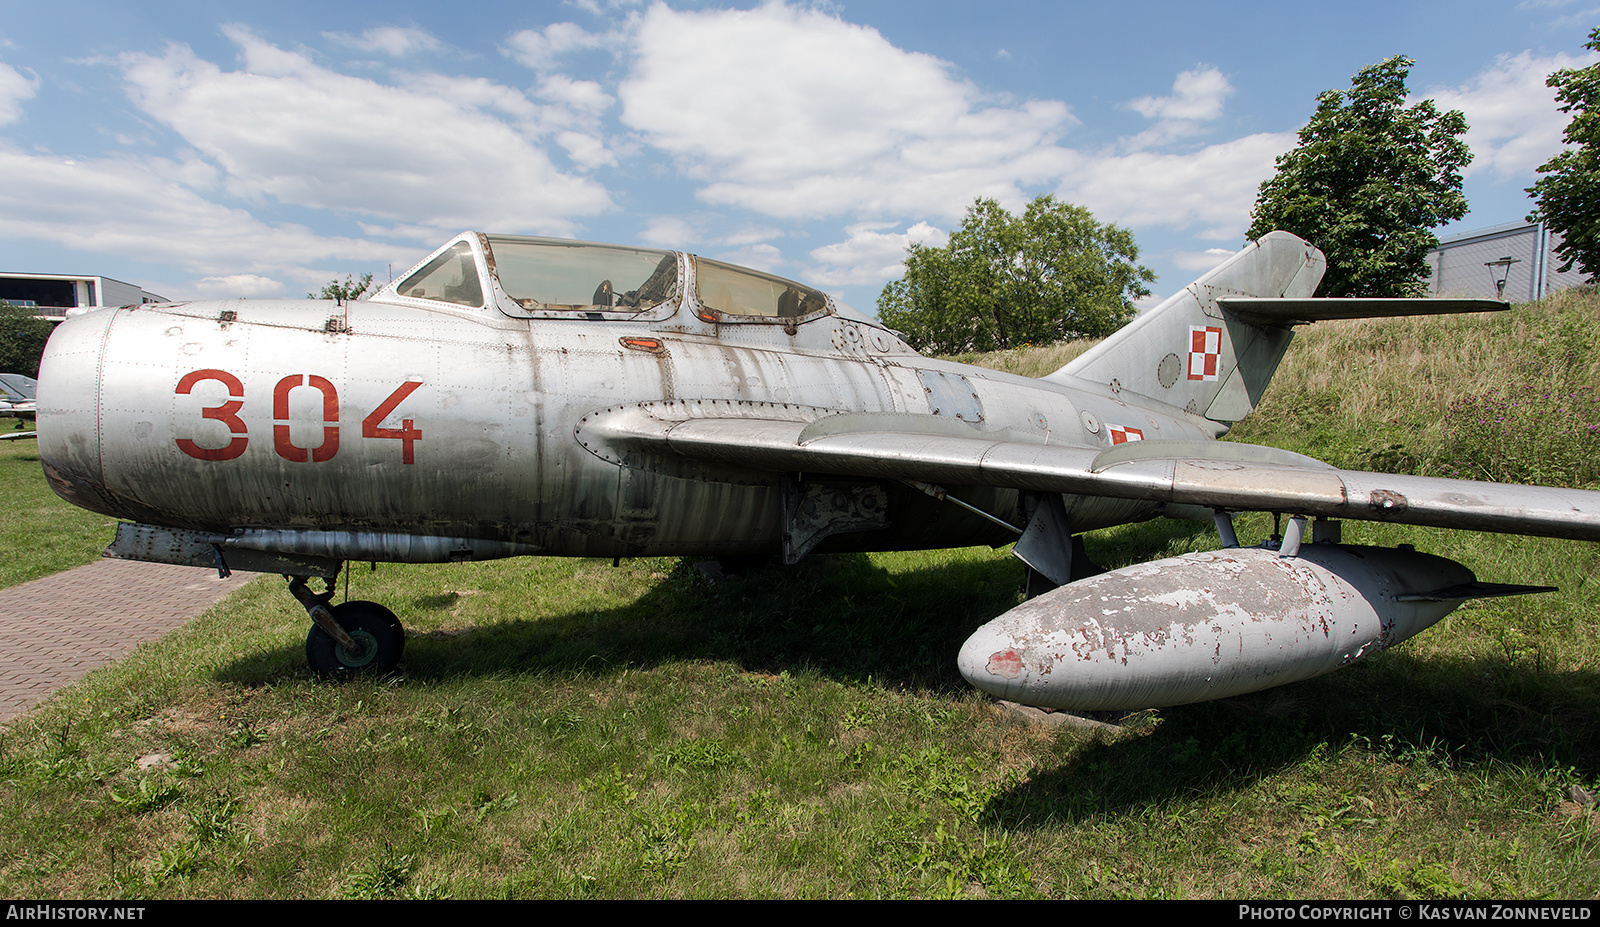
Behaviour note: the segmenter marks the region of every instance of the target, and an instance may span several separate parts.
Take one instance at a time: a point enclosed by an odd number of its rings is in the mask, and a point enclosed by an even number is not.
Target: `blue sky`
[[[460,229],[552,235],[692,250],[815,283],[869,312],[911,240],[939,244],[977,195],[1014,208],[1049,192],[1133,231],[1163,297],[1240,246],[1257,189],[1327,89],[1344,89],[1358,69],[1399,53],[1413,58],[1411,93],[1466,112],[1475,159],[1465,178],[1471,213],[1444,234],[1522,219],[1537,166],[1557,151],[1565,121],[1543,80],[1551,70],[1600,60],[1582,47],[1600,12],[1579,2],[1191,3],[711,2],[336,3],[6,2],[0,15],[0,271],[107,274],[172,298],[301,296],[341,273],[398,274]]]

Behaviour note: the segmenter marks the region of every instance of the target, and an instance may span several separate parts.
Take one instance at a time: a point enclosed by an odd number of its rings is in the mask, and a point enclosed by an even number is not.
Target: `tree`
[[[36,317],[39,309],[32,307],[19,306],[0,300],[0,372],[22,374],[29,377],[37,377],[39,364],[47,341],[54,328],[54,323]]]
[[[1591,282],[1600,279],[1600,111],[1600,63],[1579,69],[1561,69],[1548,76],[1547,85],[1556,89],[1561,112],[1574,114],[1564,132],[1564,141],[1573,147],[1561,152],[1537,169],[1542,176],[1528,191],[1535,198],[1535,208],[1528,221],[1544,221],[1549,229],[1560,234],[1563,242],[1554,251],[1563,262],[1558,271],[1569,271],[1576,263]],[[1585,47],[1600,52],[1600,28],[1593,30]]]
[[[1277,159],[1277,173],[1261,185],[1247,236],[1253,240],[1277,228],[1292,232],[1321,249],[1329,261],[1320,296],[1414,296],[1429,271],[1425,255],[1439,244],[1431,229],[1466,215],[1461,173],[1473,156],[1462,138],[1468,127],[1461,111],[1439,112],[1431,99],[1405,106],[1405,80],[1413,60],[1398,55],[1358,71],[1348,92],[1329,90],[1319,95],[1316,112],[1299,134],[1299,146]]]
[[[347,274],[342,282],[336,277],[328,283],[324,285],[318,294],[308,294],[308,298],[329,300],[354,301],[367,290],[372,280],[372,273],[365,273],[358,280]]]
[[[1110,224],[1100,225],[1088,210],[1045,195],[1031,202],[1020,217],[1013,216],[992,199],[976,199],[944,248],[913,244],[909,247],[904,278],[886,285],[878,300],[879,317],[920,350],[943,353],[995,350],[1072,338],[1105,336],[1127,322],[1133,315],[1132,299],[1150,295],[1143,283],[1156,279],[1152,271],[1135,263],[1139,252],[1130,232]]]

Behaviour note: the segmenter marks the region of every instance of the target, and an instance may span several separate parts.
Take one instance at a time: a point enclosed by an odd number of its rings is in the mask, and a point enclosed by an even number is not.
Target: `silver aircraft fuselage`
[[[87,313],[64,322],[51,341],[41,395],[40,452],[56,492],[78,505],[134,523],[256,538],[255,546],[353,559],[460,560],[524,554],[595,556],[770,554],[782,547],[782,478],[774,473],[697,464],[616,446],[586,428],[586,419],[624,408],[676,418],[702,416],[810,422],[841,413],[906,413],[947,418],[954,428],[1033,443],[1103,448],[1129,438],[1207,440],[1223,429],[1195,414],[1126,402],[1107,386],[1068,386],[922,357],[883,326],[827,308],[796,318],[733,316],[708,309],[697,296],[692,256],[674,255],[679,277],[673,299],[649,311],[530,312],[497,292],[479,308],[405,297],[392,285],[370,301],[234,300],[132,306]],[[884,526],[830,534],[816,550],[915,549],[1010,542],[1016,533],[889,479]],[[1157,506],[1145,501],[1068,497],[1074,531],[1150,518]],[[1019,526],[1025,523],[1013,488],[949,488],[964,501]]]

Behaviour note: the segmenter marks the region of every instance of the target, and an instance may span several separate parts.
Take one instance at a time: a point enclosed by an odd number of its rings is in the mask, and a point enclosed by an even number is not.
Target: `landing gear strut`
[[[330,607],[329,603],[334,593],[333,580],[327,580],[328,589],[321,594],[311,592],[304,577],[291,577],[289,589],[306,609],[314,624],[307,637],[306,656],[311,669],[320,675],[332,678],[382,674],[394,669],[403,653],[405,638],[403,627],[395,615],[383,606],[368,601],[353,601]]]

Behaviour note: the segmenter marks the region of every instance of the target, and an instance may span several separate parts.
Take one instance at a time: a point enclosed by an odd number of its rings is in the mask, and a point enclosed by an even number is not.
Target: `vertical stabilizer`
[[[1274,231],[1249,245],[1194,282],[1045,379],[1060,382],[1076,378],[1110,385],[1114,390],[1134,392],[1219,422],[1235,423],[1254,408],[1293,337],[1288,325],[1252,324],[1222,310],[1215,300],[1230,296],[1308,298],[1312,295],[1327,265],[1322,252],[1289,232]]]

